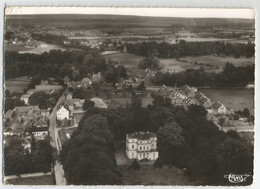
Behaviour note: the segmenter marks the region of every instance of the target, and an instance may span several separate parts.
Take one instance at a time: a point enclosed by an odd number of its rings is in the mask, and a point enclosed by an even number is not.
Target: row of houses
[[[197,91],[197,88],[191,87],[190,88],[187,84],[179,88],[181,89],[170,89],[164,85],[163,87],[156,91],[162,96],[167,97],[171,99],[171,103],[177,105],[182,105],[186,107],[191,105],[192,104],[200,104],[204,106],[208,111],[210,113],[225,114],[228,112],[226,107],[222,103],[218,102],[213,102],[207,97],[202,93]]]

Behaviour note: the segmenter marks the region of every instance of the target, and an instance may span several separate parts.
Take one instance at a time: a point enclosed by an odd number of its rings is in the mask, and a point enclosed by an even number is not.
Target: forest
[[[216,55],[221,55],[232,56],[238,58],[242,56],[250,58],[250,57],[254,56],[255,52],[255,45],[252,43],[243,44],[241,43],[215,42],[186,42],[185,40],[181,40],[175,44],[170,44],[165,42],[161,43],[151,42],[146,42],[134,44],[127,44],[127,49],[128,53],[130,53],[145,57],[151,56],[156,51],[155,55],[159,58],[176,58],[188,56]]]

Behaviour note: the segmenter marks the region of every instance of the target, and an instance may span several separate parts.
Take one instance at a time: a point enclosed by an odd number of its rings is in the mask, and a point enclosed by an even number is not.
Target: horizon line
[[[238,19],[255,19],[255,14],[254,9],[239,9],[233,8],[235,9],[227,8],[138,8],[116,7],[118,8],[112,7],[5,7],[5,16],[16,15],[73,15],[109,15],[128,16],[151,17],[156,17],[179,18],[227,18],[233,19],[231,18]]]

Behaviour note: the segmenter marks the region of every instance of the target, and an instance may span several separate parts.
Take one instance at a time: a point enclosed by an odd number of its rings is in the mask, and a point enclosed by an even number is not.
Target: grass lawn
[[[17,185],[55,185],[55,180],[54,175],[44,175],[46,176],[30,177],[24,178],[20,178],[10,179],[6,181],[6,184]]]
[[[190,181],[189,177],[185,176],[183,171],[179,169],[172,167],[174,168],[162,167],[164,168],[153,169],[149,171],[142,171],[127,169],[121,171],[122,175],[123,185],[197,185],[199,184],[191,181]]]

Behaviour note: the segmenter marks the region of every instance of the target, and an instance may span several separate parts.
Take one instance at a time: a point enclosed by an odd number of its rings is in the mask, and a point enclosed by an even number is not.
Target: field
[[[164,69],[175,71],[177,72],[189,69],[199,69],[202,65],[206,72],[221,72],[223,68],[227,62],[234,64],[236,66],[241,66],[254,65],[255,61],[254,57],[250,58],[243,57],[239,58],[229,57],[223,57],[217,56],[210,55],[206,56],[202,56],[194,57],[190,56],[186,57],[183,57],[178,60],[174,58],[164,59],[159,59],[160,61],[160,66]],[[117,54],[105,55],[105,57],[112,60],[122,64],[127,68],[127,70],[137,76],[143,76],[144,74],[144,70],[138,68],[139,61],[140,62],[143,58],[143,57],[132,54],[124,53],[121,53]]]
[[[209,98],[213,101],[219,101],[223,103],[226,107],[230,109],[234,109],[236,111],[241,110],[241,112],[244,108],[248,108],[251,114],[255,113],[254,112],[254,90],[252,89],[228,89],[222,90],[207,89],[203,90],[198,90],[203,93]]]
[[[44,175],[46,176],[30,177],[22,178],[18,178],[10,179],[6,181],[6,184],[17,185],[55,185],[55,179],[53,175]]]
[[[33,48],[29,48],[27,47],[23,44],[5,44],[4,46],[4,50],[7,51],[16,51],[14,52],[23,51],[28,51],[32,49]]]
[[[140,62],[143,58],[143,57],[132,54],[124,53],[119,53],[121,54],[117,54],[105,55],[105,58],[107,58],[111,60],[116,61],[121,64],[125,66],[127,70],[133,74],[133,75],[138,76],[144,76],[144,70],[138,68],[139,61]]]
[[[238,58],[230,57],[226,57],[214,56],[211,55],[207,56],[203,56],[195,57],[187,56],[189,57],[180,58],[180,60],[183,60],[189,62],[196,62],[199,64],[206,64],[211,65],[217,67],[219,67],[219,69],[215,68],[217,72],[218,69],[219,70],[221,71],[223,66],[228,62],[233,64],[236,66],[241,66],[254,65],[255,63],[255,58],[253,57],[249,58],[243,57]],[[207,68],[207,66],[205,70],[209,69]]]
[[[23,93],[23,91],[27,86],[29,83],[28,81],[14,80],[5,80],[5,85],[6,89],[10,91],[11,93],[14,92]]]

